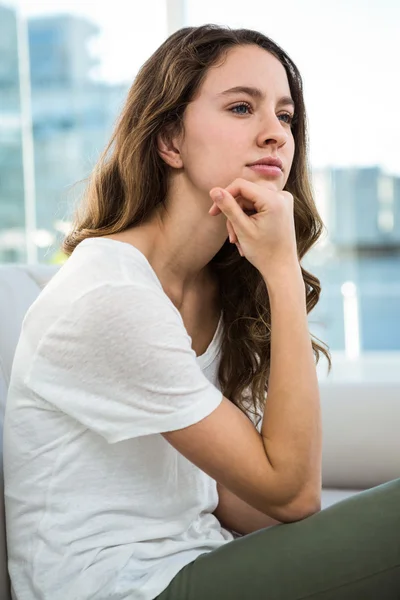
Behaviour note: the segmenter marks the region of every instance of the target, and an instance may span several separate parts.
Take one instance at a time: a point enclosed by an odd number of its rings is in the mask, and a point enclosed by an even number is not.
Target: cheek
[[[294,140],[293,139],[287,149],[287,168],[285,173],[284,184],[285,186],[286,184],[288,179],[291,171],[292,169],[294,156],[295,148]]]
[[[214,187],[219,186],[225,187],[230,184],[233,180],[239,176],[238,168],[233,165],[233,161],[222,158],[220,153],[214,149],[211,151],[206,151],[203,155],[191,156],[185,165],[185,169],[186,177],[196,189],[200,190],[206,194]]]
[[[285,150],[285,154],[287,159],[287,162],[290,166],[293,162],[295,150],[295,144],[294,139],[292,136],[287,142]]]
[[[227,186],[234,179],[242,174],[238,172],[243,161],[243,155],[240,142],[230,127],[221,127],[221,122],[215,122],[208,120],[206,126],[192,127],[186,137],[185,144],[182,148],[186,174],[195,186],[208,192],[213,187],[219,185]]]
[[[238,136],[237,133],[228,121],[207,115],[202,121],[195,123],[191,130],[191,134],[188,140],[192,149],[199,149],[215,156],[224,156],[228,150],[232,151],[235,147],[233,143]]]

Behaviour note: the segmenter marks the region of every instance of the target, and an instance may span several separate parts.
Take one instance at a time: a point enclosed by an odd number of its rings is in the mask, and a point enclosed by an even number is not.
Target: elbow
[[[292,508],[286,512],[284,516],[282,516],[282,522],[287,523],[299,521],[307,518],[321,511],[321,503],[318,504],[313,504],[301,505],[294,509]]]
[[[321,494],[317,493],[310,497],[300,497],[279,509],[279,517],[276,517],[283,523],[287,523],[299,521],[309,517],[321,511]]]

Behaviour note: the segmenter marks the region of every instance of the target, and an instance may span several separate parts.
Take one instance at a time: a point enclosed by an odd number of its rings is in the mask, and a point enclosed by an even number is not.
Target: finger
[[[213,202],[212,206],[211,207],[208,212],[209,212],[210,215],[215,216],[219,214],[222,214],[220,210],[217,205]]]
[[[243,211],[232,195],[227,191],[222,188],[215,188],[210,191],[210,195],[212,199],[224,215],[229,219],[237,234],[244,233],[248,231],[250,223],[250,219]]]
[[[250,201],[243,198],[239,196],[239,197],[235,198],[235,199],[247,215],[256,212],[254,209],[254,204]],[[215,203],[214,202],[208,211],[210,215],[215,216],[219,214],[222,214],[221,211]]]
[[[230,242],[232,243],[236,243],[238,240],[238,239],[235,232],[233,227],[229,220],[227,218],[226,224],[228,232]]]
[[[235,199],[244,211],[247,214],[251,214],[258,211],[254,211],[254,202],[243,197],[239,195],[235,197]],[[215,216],[222,213],[221,212],[221,211],[215,203],[213,201],[213,203],[209,210],[209,214],[213,216]]]
[[[266,185],[261,186],[252,182],[242,179],[237,179],[224,189],[235,198],[240,197],[242,202],[246,208],[254,209],[258,212],[264,208],[268,201],[267,199],[271,193],[274,197],[276,194],[276,189]]]

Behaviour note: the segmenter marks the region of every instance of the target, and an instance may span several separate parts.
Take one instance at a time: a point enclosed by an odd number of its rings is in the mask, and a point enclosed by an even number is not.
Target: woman
[[[392,482],[320,512],[321,468],[321,425],[315,357],[329,352],[308,334],[307,314],[319,300],[320,282],[301,267],[300,260],[321,234],[322,224],[314,204],[307,173],[305,116],[300,75],[292,61],[275,43],[257,32],[208,26],[178,30],[148,59],[135,80],[112,139],[91,178],[85,203],[64,246],[70,258],[27,313],[15,358],[5,423],[5,473],[10,575],[18,600],[108,600],[299,599],[396,598],[399,591],[399,482]]]

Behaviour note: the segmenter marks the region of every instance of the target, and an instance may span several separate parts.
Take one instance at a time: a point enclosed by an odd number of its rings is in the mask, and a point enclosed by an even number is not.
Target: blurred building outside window
[[[65,259],[59,250],[60,241],[68,229],[73,209],[83,189],[83,179],[87,176],[108,139],[129,87],[130,81],[113,82],[92,75],[101,67],[100,61],[90,50],[102,32],[95,18],[72,13],[23,16],[16,6],[0,1],[0,262],[61,262]],[[321,279],[323,289],[320,302],[310,316],[310,328],[335,351],[346,352],[347,358],[357,358],[360,353],[384,353],[400,351],[400,156],[397,170],[384,162],[390,148],[380,148],[382,158],[366,164],[333,160],[312,160],[312,175],[316,201],[328,231],[305,260],[304,265]],[[302,41],[298,26],[296,42],[289,38],[286,47],[283,28],[290,18],[290,10],[283,18],[281,9],[265,11],[265,24],[255,15],[240,10],[241,4],[232,2],[229,16],[219,12],[215,2],[205,1],[201,6],[192,0],[164,0],[164,12],[156,10],[154,18],[164,22],[154,35],[154,50],[169,33],[181,26],[212,22],[259,29],[281,44],[295,60],[298,53],[300,71],[303,75],[310,125],[311,150],[314,135],[320,145],[342,139],[343,151],[352,143],[344,121],[335,122],[333,106],[345,96],[349,111],[358,120],[359,98],[353,98],[347,89],[334,90],[327,83],[327,72],[321,72],[320,88],[331,98],[326,121],[326,142],[318,128],[313,127],[312,115],[318,111],[312,95],[308,104],[308,82],[311,77],[309,64],[301,53]],[[392,103],[385,115],[378,111],[374,121],[363,123],[371,129],[369,143],[379,145],[381,128],[394,126],[396,108]],[[320,4],[320,13],[313,17],[329,28],[329,9]],[[374,86],[380,62],[370,65],[370,85]],[[305,21],[312,9],[315,3],[309,0],[302,3]],[[261,2],[254,0],[247,5],[255,12],[261,10]],[[376,23],[376,37],[385,36],[385,30]],[[359,49],[354,48],[354,55],[358,61]],[[370,113],[378,109],[371,103]],[[124,43],[115,38],[114,44]]]

